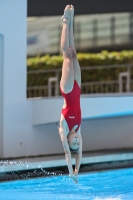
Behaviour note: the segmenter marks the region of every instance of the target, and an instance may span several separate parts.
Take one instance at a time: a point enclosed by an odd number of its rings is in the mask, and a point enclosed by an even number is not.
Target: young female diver
[[[80,98],[81,77],[81,73],[79,63],[77,59],[76,52],[74,44],[73,27],[74,7],[71,5],[67,5],[64,11],[64,14],[61,19],[63,23],[62,33],[61,38],[61,49],[63,54],[63,58],[62,75],[60,83],[60,87],[62,95],[64,98],[64,103],[61,114],[60,120],[59,133],[63,146],[68,167],[69,172],[69,176],[76,182],[78,181],[78,174],[82,157],[82,149],[81,124],[81,119]],[[71,151],[75,151],[76,153],[76,160],[75,169],[73,170],[71,158]]]

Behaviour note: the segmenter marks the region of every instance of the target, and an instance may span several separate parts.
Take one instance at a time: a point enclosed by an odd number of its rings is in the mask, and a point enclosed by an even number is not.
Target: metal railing
[[[133,92],[133,79],[131,79],[131,78],[133,74],[133,65],[131,64],[124,64],[120,65],[113,65],[95,66],[81,67],[81,74],[85,73],[85,71],[95,70],[99,70],[102,69],[104,70],[116,68],[122,69],[118,72],[117,80],[93,81],[82,82],[81,89],[81,93],[84,94],[104,93],[112,93]],[[33,75],[32,76],[40,77],[40,75],[44,77],[46,76],[47,77],[45,81],[46,84],[42,85],[35,85],[35,79],[34,82],[34,86],[28,86],[27,89],[27,97],[29,98],[40,97],[55,96],[59,96],[60,92],[59,83],[61,75],[61,69],[50,69],[46,70],[40,70],[28,71],[27,76]]]

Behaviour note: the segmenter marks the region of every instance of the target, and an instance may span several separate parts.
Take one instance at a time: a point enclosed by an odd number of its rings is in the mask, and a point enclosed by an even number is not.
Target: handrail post
[[[122,87],[123,89],[122,84],[122,78],[125,77],[127,78],[126,85],[126,91],[129,92],[130,90],[130,75],[128,70],[127,72],[123,72],[119,73],[119,92],[122,93]]]
[[[56,77],[50,77],[48,80],[48,96],[51,97],[52,95],[52,82],[55,82],[55,96],[58,96],[58,78]]]
[[[57,78],[55,91],[55,95],[58,96],[59,94],[59,71],[56,71],[56,78]]]
[[[130,88],[131,84],[130,76],[131,72],[130,74],[131,68],[131,66],[128,66],[127,69],[128,74],[128,78],[127,91],[130,92]]]

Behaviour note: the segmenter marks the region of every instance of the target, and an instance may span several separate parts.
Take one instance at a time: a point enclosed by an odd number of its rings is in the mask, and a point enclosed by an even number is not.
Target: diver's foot
[[[71,17],[71,9],[70,11],[71,6],[69,5],[68,5],[65,7],[64,14],[61,18],[62,22],[64,23],[68,23]]]

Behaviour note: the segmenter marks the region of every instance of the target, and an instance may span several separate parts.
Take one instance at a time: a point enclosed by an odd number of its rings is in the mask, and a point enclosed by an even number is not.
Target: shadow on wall
[[[99,150],[122,149],[128,149],[133,148],[133,115],[131,116],[124,116],[104,118],[91,119],[83,121],[82,122],[82,127],[83,145],[83,151],[92,151]]]

